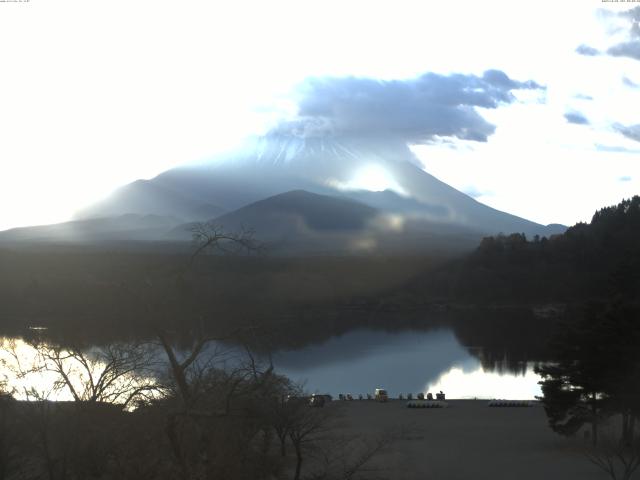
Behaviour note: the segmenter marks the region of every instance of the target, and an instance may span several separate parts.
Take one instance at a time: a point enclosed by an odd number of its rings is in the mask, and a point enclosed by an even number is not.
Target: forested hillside
[[[595,213],[590,223],[578,223],[559,236],[527,238],[524,234],[515,233],[484,238],[478,248],[466,258],[442,267],[436,272],[417,279],[413,285],[430,296],[456,300],[492,302],[549,301],[581,301],[620,295],[632,298],[640,292],[640,196],[635,196],[614,206],[603,208]]]

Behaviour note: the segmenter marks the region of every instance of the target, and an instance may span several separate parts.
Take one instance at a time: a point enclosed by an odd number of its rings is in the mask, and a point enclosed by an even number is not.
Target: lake
[[[273,360],[277,370],[295,380],[304,383],[306,390],[312,393],[329,393],[335,396],[341,393],[354,395],[372,393],[375,388],[386,388],[391,396],[443,391],[448,398],[479,398],[532,399],[541,393],[538,382],[541,378],[533,372],[533,364],[526,365],[519,372],[507,369],[483,367],[478,357],[469,353],[482,348],[467,348],[460,343],[452,329],[442,328],[430,330],[408,330],[393,332],[378,330],[359,329],[298,350],[282,351],[275,354]]]
[[[427,329],[409,329],[394,331],[360,328],[293,350],[281,350],[274,353],[272,358],[276,371],[303,385],[308,393],[328,393],[336,397],[339,393],[365,396],[378,388],[385,388],[391,396],[443,391],[449,399],[481,398],[532,399],[541,394],[538,382],[540,378],[533,372],[533,363],[521,362],[517,368],[481,361],[484,357],[484,347],[463,345],[451,326]],[[36,351],[20,339],[4,339],[4,345],[13,345],[13,353],[9,354],[6,347],[0,352],[0,379],[10,388],[15,388],[18,398],[29,388],[35,388],[41,395],[52,399],[71,400],[69,392],[53,388],[56,376],[46,371],[34,372],[21,376],[16,374],[16,360],[24,371],[36,361]],[[243,355],[243,350],[225,345],[227,366],[233,366]],[[158,348],[153,355],[164,365],[164,353]],[[80,376],[83,369],[69,364],[66,368],[71,372],[77,371]],[[220,345],[212,345],[205,353],[220,349]],[[98,361],[93,367],[98,373],[101,367]]]

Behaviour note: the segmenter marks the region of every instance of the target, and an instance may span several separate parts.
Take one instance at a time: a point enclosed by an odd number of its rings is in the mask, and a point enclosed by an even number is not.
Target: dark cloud
[[[543,89],[545,88],[531,80],[525,82],[521,82],[510,79],[502,70],[491,69],[484,72],[482,79],[493,86],[501,88],[505,90],[530,89]]]
[[[574,111],[575,112],[568,112],[564,114],[565,119],[570,123],[580,125],[587,125],[590,123],[588,119],[582,114]]]
[[[623,42],[615,45],[611,47],[607,50],[607,53],[612,56],[619,57],[627,57],[635,59],[640,61],[640,41],[632,40],[633,41]]]
[[[621,12],[616,15],[619,17],[627,20],[631,23],[627,30],[628,34],[628,40],[616,44],[607,49],[607,54],[617,57],[628,57],[636,60],[640,60],[640,6],[638,6],[626,11]]]
[[[640,142],[640,124],[638,124],[627,126],[620,124],[614,124],[613,127],[614,129],[626,137],[632,140]]]
[[[639,85],[628,78],[627,77],[623,77],[622,79],[622,83],[626,86],[630,87],[631,88],[639,88],[640,86],[640,85]]]
[[[597,49],[584,44],[582,44],[576,48],[576,52],[581,55],[588,56],[596,56],[601,54],[601,52]]]
[[[347,134],[395,137],[407,142],[422,143],[437,137],[449,137],[484,142],[495,130],[495,126],[486,121],[477,111],[476,107],[494,109],[501,105],[515,101],[512,90],[545,88],[532,81],[520,82],[509,78],[504,72],[497,70],[488,70],[481,76],[457,74],[447,75],[428,73],[414,79],[385,81],[366,78],[319,78],[308,80],[304,86],[302,99],[299,103],[298,118],[280,124],[276,130],[303,136],[332,134]]]
[[[620,16],[623,17],[630,19],[631,21],[635,23],[640,22],[640,6],[637,6],[629,10],[625,11],[619,13]]]
[[[632,180],[632,177],[630,176],[621,176],[623,177],[619,177],[619,181],[624,182],[628,182]]]

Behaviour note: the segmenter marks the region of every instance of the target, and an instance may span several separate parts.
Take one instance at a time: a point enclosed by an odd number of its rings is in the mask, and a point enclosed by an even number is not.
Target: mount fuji
[[[417,246],[425,240],[437,238],[445,244],[453,239],[466,238],[471,246],[484,235],[514,232],[545,236],[562,232],[564,227],[557,225],[544,226],[484,205],[437,179],[420,168],[418,160],[404,143],[364,136],[353,137],[332,135],[302,136],[289,133],[271,133],[261,137],[251,138],[238,148],[220,155],[205,163],[171,169],[150,180],[139,180],[118,189],[105,199],[78,212],[72,224],[81,239],[83,225],[90,224],[95,228],[95,220],[134,215],[166,218],[171,227],[165,235],[158,235],[157,229],[151,230],[147,240],[168,241],[187,240],[189,222],[214,220],[225,228],[234,228],[240,225],[255,229],[257,238],[291,246],[297,243],[332,245],[340,250],[346,244],[391,245],[402,250],[404,240]],[[28,239],[30,229],[21,229],[20,239]],[[340,242],[326,244],[327,234],[333,239],[340,237]],[[0,239],[12,237],[9,231],[0,235]]]

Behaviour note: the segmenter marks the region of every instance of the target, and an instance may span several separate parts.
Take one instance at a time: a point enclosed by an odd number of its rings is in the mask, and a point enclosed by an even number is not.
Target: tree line
[[[486,303],[542,302],[547,301],[580,303],[595,298],[604,299],[623,292],[627,296],[640,294],[640,196],[635,196],[614,206],[603,208],[595,213],[590,223],[579,223],[567,229],[565,233],[548,238],[536,236],[528,239],[523,233],[502,234],[484,238],[476,250],[464,258],[441,267],[438,271],[416,278],[410,288],[426,291],[428,297],[447,299],[454,301],[470,301]]]
[[[535,368],[541,379],[542,401],[551,430],[572,438],[581,433],[592,446],[584,452],[588,459],[613,479],[630,479],[640,466],[640,437],[638,424],[640,420],[640,196],[635,197],[597,211],[589,224],[580,223],[570,228],[563,234],[545,238],[535,237],[528,240],[524,234],[499,235],[485,238],[473,253],[456,264],[442,277],[435,277],[444,287],[438,291],[447,298],[478,299],[486,303],[497,302],[535,303],[558,302],[571,305],[571,315],[560,315],[553,328],[538,326],[547,329],[549,359]]]

